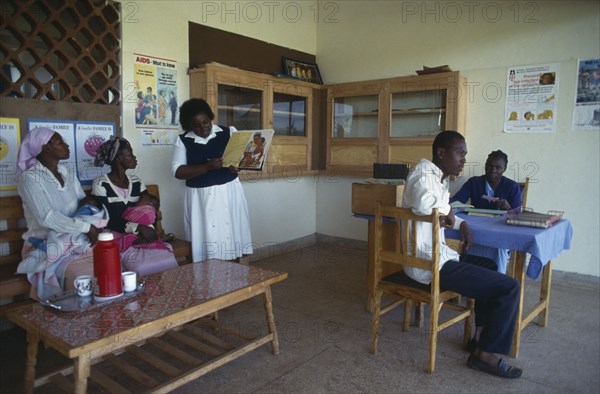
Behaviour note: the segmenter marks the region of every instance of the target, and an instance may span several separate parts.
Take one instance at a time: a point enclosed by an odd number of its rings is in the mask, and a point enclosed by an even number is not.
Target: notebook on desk
[[[478,216],[495,217],[504,215],[508,211],[502,210],[486,209],[470,208],[466,208],[462,210],[468,214],[468,215],[473,216]]]
[[[455,201],[450,203],[450,206],[454,212],[458,211],[462,211],[466,209],[467,208],[474,208],[474,206],[470,204],[462,203],[459,201]]]

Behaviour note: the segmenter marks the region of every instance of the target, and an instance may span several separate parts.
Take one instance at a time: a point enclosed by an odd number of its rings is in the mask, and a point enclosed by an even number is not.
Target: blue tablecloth
[[[573,233],[571,223],[564,219],[548,228],[544,229],[506,224],[506,217],[489,217],[469,216],[462,214],[457,215],[468,221],[474,244],[525,252],[530,254],[531,258],[526,272],[527,276],[533,279],[537,279],[544,265],[549,261],[555,258],[564,250],[569,249]],[[445,234],[447,238],[460,239],[459,231],[446,229]]]
[[[573,232],[571,222],[564,219],[545,229],[506,224],[506,216],[494,217],[470,216],[459,212],[458,216],[468,221],[474,244],[529,253],[531,257],[526,273],[528,277],[537,280],[544,265],[555,258],[564,250],[569,250]],[[445,229],[445,238],[460,239],[460,231]],[[374,215],[354,214],[355,217],[374,221]]]

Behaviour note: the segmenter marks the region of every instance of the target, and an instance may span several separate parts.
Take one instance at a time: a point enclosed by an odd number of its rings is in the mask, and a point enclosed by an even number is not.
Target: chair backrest
[[[525,182],[518,182],[519,187],[521,191],[522,201],[522,207],[527,207],[527,197],[529,185],[530,178],[526,176]]]
[[[164,231],[162,225],[162,213],[160,209],[159,209],[156,214],[157,217],[156,222],[156,230],[157,234],[161,237],[163,237],[164,233]],[[147,185],[146,185],[148,193],[149,193],[157,197],[160,202],[160,197],[159,188],[157,184],[149,184]]]
[[[375,263],[375,282],[379,281],[381,277],[381,264],[385,262],[432,271],[432,290],[439,287],[438,278],[440,247],[440,228],[438,210],[434,209],[430,215],[415,215],[410,208],[400,208],[393,206],[386,206],[378,202],[375,221],[375,251],[377,257]],[[432,237],[431,250],[427,247],[431,254],[431,259],[426,259],[417,247],[417,223],[427,223],[431,225]],[[394,244],[391,249],[383,241],[384,223],[393,223],[394,233]]]

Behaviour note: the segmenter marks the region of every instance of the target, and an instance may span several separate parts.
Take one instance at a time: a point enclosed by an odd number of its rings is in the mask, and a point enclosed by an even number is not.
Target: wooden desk
[[[404,189],[404,185],[369,184],[364,183],[352,183],[352,213],[356,215],[369,215],[374,217],[376,209],[377,201],[381,201],[385,205],[392,205],[399,206]],[[375,231],[374,221],[369,220],[368,225],[368,262],[367,285],[367,295],[366,304],[367,308],[371,313],[373,310],[375,295],[375,275],[374,271],[375,255],[375,247],[374,243]],[[393,232],[389,230],[395,228],[392,226],[388,226],[384,224],[384,245],[391,246],[394,239]],[[398,265],[386,263],[382,263],[382,272],[383,276],[393,273],[398,271]]]
[[[73,360],[74,393],[86,393],[88,377],[110,392],[140,391],[137,389],[127,389],[100,371],[95,371],[92,366],[103,359],[108,360],[145,386],[143,391],[168,392],[266,343],[271,342],[273,354],[278,354],[279,348],[272,307],[271,285],[287,278],[287,274],[269,271],[226,261],[210,260],[205,262],[186,265],[167,271],[150,275],[145,278],[144,291],[103,304],[96,304],[80,312],[63,312],[48,308],[38,303],[12,309],[8,313],[9,319],[27,331],[27,359],[25,377],[25,392],[32,392],[33,388],[51,381],[71,393],[73,388],[62,373],[35,379],[36,358],[39,340]],[[255,339],[238,334],[235,345],[228,343],[214,335],[203,332],[198,324],[187,326],[185,330],[197,334],[185,337],[180,329],[188,323],[227,307],[262,294],[269,334]],[[119,361],[114,353],[124,353],[137,355],[142,361],[171,377],[165,381],[159,381],[156,375],[149,375],[134,369],[130,363]],[[208,361],[193,356],[155,338],[166,333],[201,351],[212,358]],[[168,362],[139,347],[146,342],[158,346],[166,352],[171,352]],[[189,367],[174,367],[171,362],[177,358]],[[217,322],[205,322],[209,327]]]
[[[521,288],[516,326],[511,353],[511,357],[518,357],[521,339],[521,333],[529,323],[538,317],[538,324],[544,327],[547,323],[550,298],[552,259],[556,258],[561,251],[569,248],[572,235],[572,228],[568,220],[563,220],[548,229],[540,229],[507,225],[504,217],[495,218],[470,216],[468,218],[474,244],[509,249],[517,252],[514,277],[520,282]],[[374,216],[376,203],[379,200],[388,205],[400,205],[397,197],[403,194],[403,186],[361,184],[355,183],[352,186],[352,211],[356,216],[365,215],[366,219],[373,219],[369,216]],[[369,220],[367,298],[367,310],[372,311],[374,299],[374,263],[375,259],[374,240],[374,223]],[[524,312],[525,278],[526,274],[536,280],[541,271],[542,280],[539,301],[530,311]],[[452,239],[461,239],[457,230],[446,230],[446,237]],[[392,242],[393,232],[384,230],[384,242]],[[390,265],[382,268],[384,275],[394,273]],[[533,256],[525,272],[526,260],[526,253]],[[402,188],[400,192],[397,188]]]
[[[467,216],[459,215],[468,220],[474,244],[499,248],[510,249],[516,254],[514,276],[521,284],[517,321],[511,351],[511,357],[518,357],[521,343],[521,333],[529,323],[538,317],[538,325],[547,326],[550,300],[552,261],[565,249],[569,249],[573,231],[569,220],[563,220],[546,229],[508,225],[505,217],[487,217]],[[524,311],[525,279],[526,274],[533,279],[537,279],[541,272],[541,286],[539,300],[528,313]],[[460,239],[459,233],[455,230],[446,230],[446,238]],[[530,254],[531,258],[526,272],[526,254]]]

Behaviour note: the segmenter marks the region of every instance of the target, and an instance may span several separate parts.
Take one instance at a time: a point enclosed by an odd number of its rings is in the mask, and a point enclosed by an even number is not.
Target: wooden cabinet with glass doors
[[[205,98],[215,113],[215,124],[234,126],[239,130],[274,129],[275,135],[262,172],[279,173],[293,172],[296,176],[311,169],[312,128],[313,89],[319,89],[321,86],[301,81],[242,70],[220,64],[210,63],[190,70],[190,97]]]
[[[464,133],[465,120],[466,88],[465,82],[458,72],[443,73],[419,76],[412,76],[357,82],[327,85],[327,147],[326,168],[337,172],[365,176],[371,176],[373,163],[408,163],[413,165],[422,158],[431,158],[431,145],[436,134],[444,130],[450,129]]]

